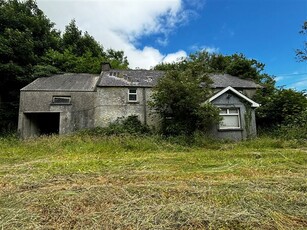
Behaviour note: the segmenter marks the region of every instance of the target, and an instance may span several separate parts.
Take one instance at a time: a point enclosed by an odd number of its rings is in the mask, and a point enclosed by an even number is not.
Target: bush
[[[203,70],[201,61],[191,61],[184,69],[167,71],[164,77],[159,79],[157,86],[154,89],[152,97],[153,100],[151,104],[152,108],[162,117],[162,133],[169,136],[176,135],[192,135],[195,131],[207,129],[212,125],[219,122],[219,114],[218,109],[213,106],[208,104],[204,104],[208,99],[212,93],[210,87],[211,80]]]
[[[306,92],[302,91],[303,92],[298,92],[294,90],[290,89],[279,89],[281,90],[276,90],[273,94],[267,97],[261,98],[264,100],[257,100],[263,105],[256,110],[257,122],[258,126],[263,127],[269,128],[273,129],[280,126],[289,126],[287,125],[293,126],[293,124],[301,124],[304,122],[300,120],[302,115],[307,109],[307,101]]]
[[[280,125],[275,132],[279,137],[287,139],[300,139],[307,140],[307,109],[296,116],[294,116],[288,117],[284,124]]]
[[[80,132],[92,135],[110,135],[131,134],[146,134],[150,133],[150,128],[146,125],[142,124],[136,115],[130,115],[132,116],[116,118],[118,119],[107,127],[103,127],[105,128],[99,127],[88,130],[82,131]]]

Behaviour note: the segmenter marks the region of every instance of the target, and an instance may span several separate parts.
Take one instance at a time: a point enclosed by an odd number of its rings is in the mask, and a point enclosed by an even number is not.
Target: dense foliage
[[[53,28],[54,24],[48,19],[33,0],[20,1],[16,0],[0,0],[0,132],[10,129],[15,129],[17,123],[17,119],[19,99],[19,90],[24,86],[38,77],[42,77],[61,72],[77,72],[100,73],[101,69],[101,62],[109,61],[114,68],[124,69],[128,68],[128,62],[122,51],[116,51],[112,49],[104,51],[103,47],[91,36],[87,32],[83,33],[77,26],[74,20],[67,26],[63,34]]]
[[[19,89],[33,79],[32,76],[33,68],[49,48],[55,48],[57,41],[56,43],[57,32],[53,29],[53,25],[40,9],[37,6],[34,1],[30,0],[24,2],[20,2],[16,0],[5,1],[1,0],[0,3],[0,83],[0,131],[5,128],[14,126],[17,121],[17,116]]]
[[[203,51],[192,54],[190,54],[189,57],[178,62],[170,63],[161,63],[154,68],[157,70],[162,70],[166,71],[171,70],[183,70],[197,63],[198,69],[206,73],[226,73],[235,76],[247,79],[251,79],[259,83],[262,83],[268,81],[272,81],[272,77],[266,74],[262,74],[265,64],[261,63],[254,59],[248,59],[242,54],[222,55],[224,54],[211,54]]]
[[[268,127],[272,127],[274,125],[287,124],[289,123],[300,114],[307,109],[307,100],[306,96],[304,92],[297,92],[291,89],[279,89],[273,94],[266,98],[266,103],[262,105],[259,109],[258,114],[258,122],[264,126]]]
[[[207,53],[197,53],[199,54],[189,56],[189,59],[185,59],[178,63],[168,64],[162,64],[156,67],[158,69],[167,69],[165,77],[160,79],[154,91],[153,96],[152,107],[162,116],[162,132],[167,135],[174,135],[191,134],[197,130],[206,130],[212,125],[219,122],[219,110],[209,103],[205,103],[211,94],[210,91],[210,85],[211,81],[203,67],[203,59],[207,57]]]
[[[48,51],[42,59],[40,63],[44,66],[52,66],[56,68],[60,71],[67,72],[73,72],[100,73],[101,69],[101,62],[109,62],[113,68],[120,69],[127,69],[129,64],[125,56],[123,51],[117,51],[110,49],[104,51],[103,46],[98,43],[93,37],[88,34],[88,32],[83,33],[77,26],[75,20],[72,20],[69,25],[67,25],[63,34],[62,37],[60,37],[58,45],[58,49],[49,49]]]
[[[298,92],[292,89],[287,89],[277,88],[273,77],[263,72],[265,65],[253,59],[248,59],[242,54],[225,55],[219,54],[210,54],[206,52],[198,52],[176,63],[161,63],[154,68],[158,70],[163,70],[167,72],[166,77],[159,82],[154,95],[155,102],[154,103],[155,107],[164,119],[163,128],[164,132],[179,133],[186,130],[192,132],[201,127],[203,129],[202,119],[210,117],[215,119],[210,121],[216,122],[216,110],[210,108],[205,115],[200,112],[201,104],[207,100],[210,94],[208,78],[204,77],[211,73],[225,73],[242,78],[250,79],[263,86],[257,92],[253,99],[262,105],[256,111],[257,121],[258,127],[263,130],[280,130],[281,126],[285,132],[285,127],[294,129],[305,128],[302,126],[297,126],[298,122],[303,122],[304,113],[306,113],[307,107],[307,100],[305,92]],[[302,130],[301,134],[307,133]],[[210,124],[204,126],[208,128]],[[199,87],[200,83],[203,87]],[[167,114],[171,112],[171,115]],[[304,138],[307,138],[306,134]]]

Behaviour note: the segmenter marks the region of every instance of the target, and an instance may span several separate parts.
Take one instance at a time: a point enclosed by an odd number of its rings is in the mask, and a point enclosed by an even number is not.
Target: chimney
[[[103,62],[101,63],[102,67],[102,72],[106,71],[110,71],[111,67],[111,64],[108,62]]]

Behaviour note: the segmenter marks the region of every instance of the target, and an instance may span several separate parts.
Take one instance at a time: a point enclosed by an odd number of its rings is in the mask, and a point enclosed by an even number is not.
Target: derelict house
[[[33,137],[45,134],[64,134],[73,132],[81,129],[106,126],[120,117],[127,117],[131,115],[136,115],[142,123],[152,126],[159,127],[160,117],[147,105],[151,98],[153,88],[157,83],[158,79],[164,76],[164,71],[144,70],[114,70],[110,68],[109,64],[105,64],[100,75],[76,73],[55,75],[50,77],[39,78],[28,85],[21,89],[19,115],[18,130],[22,138],[26,138]],[[212,95],[209,101],[220,108],[223,121],[217,126],[212,128],[212,134],[217,138],[225,138],[229,139],[240,140],[255,136],[256,132],[255,109],[260,106],[251,99],[260,86],[252,81],[224,74],[215,74],[210,76],[213,82],[212,86]]]

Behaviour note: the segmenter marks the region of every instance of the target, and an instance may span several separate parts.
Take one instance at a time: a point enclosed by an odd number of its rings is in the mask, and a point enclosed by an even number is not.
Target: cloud
[[[303,77],[299,80],[290,84],[287,88],[291,88],[299,90],[307,90],[307,76],[306,76],[304,77]]]
[[[203,47],[203,49],[202,50],[207,52],[211,54],[214,53],[218,53],[219,52],[219,48],[213,47]]]
[[[284,80],[283,79],[285,78],[282,76],[278,76],[273,79],[277,82]]]
[[[288,74],[286,73],[282,74],[278,74],[274,79],[277,83],[277,85],[282,86],[283,86],[286,88],[290,88],[298,90],[307,90],[307,73],[305,72],[294,71],[294,72]]]
[[[190,49],[195,52],[196,51],[205,51],[211,54],[215,53],[219,53],[219,48],[212,46],[207,46],[205,45],[199,46],[196,44],[195,44],[191,46]]]
[[[163,62],[166,63],[171,63],[180,61],[181,59],[187,57],[187,53],[185,51],[181,50],[175,53],[169,54],[168,55],[164,57]]]
[[[44,12],[50,20],[56,23],[56,28],[64,31],[66,25],[74,18],[78,26],[82,31],[87,31],[99,42],[104,45],[105,49],[111,48],[117,50],[123,50],[127,56],[130,63],[130,68],[149,68],[166,59],[167,60],[179,54],[183,54],[182,50],[172,54],[162,54],[158,49],[148,46],[137,48],[139,39],[144,36],[157,35],[157,43],[166,46],[168,43],[168,37],[171,32],[178,27],[188,22],[191,15],[191,10],[185,10],[183,0],[95,0],[91,1],[79,0],[37,0],[37,4]],[[194,0],[194,5],[199,0]]]

